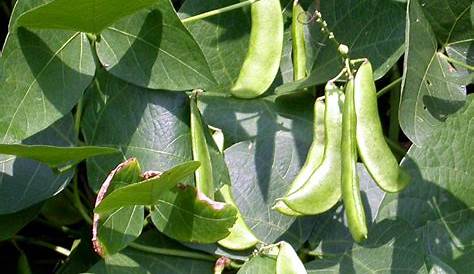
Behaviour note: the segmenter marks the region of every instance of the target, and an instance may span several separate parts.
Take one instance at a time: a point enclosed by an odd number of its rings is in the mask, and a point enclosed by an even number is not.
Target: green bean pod
[[[214,199],[214,186],[211,160],[204,130],[208,130],[203,125],[200,112],[197,106],[197,94],[195,93],[191,96],[190,105],[190,121],[192,148],[193,160],[200,161],[201,165],[195,172],[195,182],[197,190],[203,193],[211,199]]]
[[[315,101],[314,108],[313,137],[313,140],[304,164],[291,184],[285,196],[287,196],[302,187],[308,180],[321,163],[324,155],[325,133],[325,127],[324,125],[325,121],[324,116],[325,108],[325,104],[321,97]],[[273,208],[283,214],[291,216],[300,216],[302,214],[291,209],[282,201],[277,201]]]
[[[307,75],[307,65],[305,40],[304,31],[304,26],[302,22],[306,21],[306,16],[305,12],[301,6],[298,1],[294,1],[293,5],[292,16],[292,27],[291,31],[292,35],[292,50],[293,72],[294,80],[296,81],[306,77]]]
[[[354,82],[355,87],[354,94],[354,101],[357,120],[356,136],[360,156],[371,176],[381,189],[387,192],[399,192],[407,186],[410,180],[410,176],[403,170],[399,166],[396,158],[385,141],[383,131],[379,117],[377,103],[376,89],[373,76],[372,67],[369,61],[365,61],[359,68],[356,74]]]
[[[354,102],[354,80],[350,79],[346,87],[345,99],[343,111],[343,115],[342,132],[343,136],[341,144],[342,161],[342,194],[345,212],[346,213],[349,229],[354,240],[360,242],[367,238],[367,229],[365,213],[361,198],[359,180],[357,173],[357,150],[356,131],[357,123]]]
[[[288,207],[295,211],[305,215],[312,215],[321,213],[327,211],[337,203],[341,196],[341,157],[342,111],[343,93],[334,83],[328,82],[325,89],[325,99],[326,103],[325,112],[325,144],[323,160],[319,166],[312,174],[306,183],[300,188],[294,192],[278,200],[285,202]]]
[[[298,256],[294,249],[289,243],[283,241],[279,243],[279,251],[277,256],[276,265],[276,274],[306,274],[307,272],[302,262]]]
[[[236,97],[249,99],[257,97],[264,93],[270,87],[278,72],[282,53],[283,43],[283,33],[284,27],[280,0],[259,0],[251,5],[251,20],[252,24],[248,51],[241,69],[238,78],[231,89],[231,94]]]
[[[233,250],[243,250],[248,249],[256,245],[259,241],[245,222],[239,210],[238,209],[237,219],[233,227],[229,229],[230,233],[227,237],[223,239],[218,241],[218,244],[226,248]],[[231,187],[225,183],[221,188],[219,192],[225,202],[234,206],[238,208],[235,202],[231,193]]]

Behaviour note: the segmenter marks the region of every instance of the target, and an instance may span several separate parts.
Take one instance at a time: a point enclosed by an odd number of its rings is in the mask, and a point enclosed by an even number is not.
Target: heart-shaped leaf
[[[96,191],[112,169],[119,163],[129,158],[137,158],[143,170],[158,170],[163,171],[169,169],[177,164],[192,160],[189,124],[189,104],[188,97],[181,92],[159,91],[140,88],[122,81],[103,71],[98,71],[95,83],[86,93],[82,128],[85,140],[88,145],[117,147],[122,151],[122,155],[93,157],[87,160],[87,165],[89,184]]]
[[[425,140],[423,146],[414,145],[409,151],[406,157],[402,162],[402,166],[408,171],[412,178],[412,183],[405,191],[398,194],[386,195],[377,218],[399,218],[408,222],[421,233],[425,246],[425,254],[434,255],[460,273],[465,273],[470,271],[469,261],[474,251],[471,243],[474,236],[474,206],[473,187],[474,175],[472,167],[474,162],[474,147],[473,140],[474,128],[470,125],[474,116],[474,96],[470,95],[464,108],[451,116],[439,126],[435,128],[430,137]]]
[[[210,199],[202,193],[198,192],[194,187],[187,185],[179,185],[166,192],[163,192],[159,199],[154,203],[155,205],[151,213],[152,221],[157,228],[166,235],[174,239],[187,242],[204,243],[213,243],[224,238],[230,233],[229,229],[234,225],[237,217],[237,209],[231,205],[214,201]]]
[[[143,8],[154,4],[157,0],[137,0],[133,1],[121,0],[76,0],[72,2],[68,0],[55,0],[46,3],[24,13],[20,16],[17,22],[18,25],[34,28],[62,29],[67,30],[72,30],[90,33],[99,33],[106,27],[123,17],[131,14]],[[80,16],[77,15],[80,11]]]
[[[400,108],[400,125],[406,135],[416,144],[422,145],[426,138],[432,135],[434,127],[441,124],[446,117],[459,109],[464,103],[466,92],[466,87],[450,80],[464,72],[457,72],[443,57],[443,53],[438,51],[438,41],[443,40],[440,46],[444,47],[461,41],[465,38],[463,33],[468,24],[471,29],[471,37],[474,32],[471,27],[467,11],[472,3],[468,0],[457,1],[451,10],[454,16],[444,16],[444,9],[439,10],[440,7],[448,5],[449,0],[432,1],[428,6],[425,1],[411,0],[408,5],[407,30],[407,42],[405,56],[405,67]],[[447,40],[442,39],[445,35],[437,21],[434,26],[427,19],[428,15],[438,18],[443,18],[442,27],[452,29],[452,37]]]
[[[114,24],[103,31],[97,45],[97,53],[100,61],[109,72],[117,77],[140,86],[154,89],[183,90],[201,88],[206,88],[213,85],[215,81],[204,56],[198,45],[177,16],[169,0],[156,1],[156,3],[152,8],[141,11]]]

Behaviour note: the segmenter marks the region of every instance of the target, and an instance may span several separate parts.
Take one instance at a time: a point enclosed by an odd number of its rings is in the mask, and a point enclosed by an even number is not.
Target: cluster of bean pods
[[[359,156],[371,176],[380,188],[387,192],[398,192],[407,186],[410,180],[409,175],[399,167],[397,160],[391,151],[385,140],[378,112],[376,90],[373,77],[372,65],[366,59],[357,70],[355,77],[349,74],[344,93],[332,80],[327,83],[325,89],[324,104],[321,98],[316,100],[314,110],[314,139],[307,156],[306,162],[290,186],[285,196],[276,200],[275,209],[284,214],[295,216],[320,214],[335,206],[342,197],[347,218],[349,229],[354,239],[359,242],[367,238],[367,228],[364,208],[361,197],[356,165]]]

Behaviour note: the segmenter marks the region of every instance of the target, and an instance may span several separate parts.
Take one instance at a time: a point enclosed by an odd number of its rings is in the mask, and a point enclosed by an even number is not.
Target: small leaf
[[[119,153],[120,151],[114,148],[89,146],[77,147],[62,147],[43,145],[6,144],[0,144],[0,154],[14,155],[18,157],[32,159],[40,162],[46,164],[51,167],[57,167],[68,162],[79,162],[90,157],[109,154]]]
[[[230,233],[229,229],[234,225],[237,217],[237,209],[231,205],[211,200],[202,193],[198,192],[194,187],[187,185],[179,185],[168,191],[163,193],[156,203],[151,214],[152,220],[159,231],[172,238],[180,241],[200,243],[213,243],[225,237]]]
[[[92,240],[95,252],[102,256],[116,253],[127,246],[131,242],[137,238],[141,233],[143,226],[144,214],[144,210],[143,206],[132,206],[117,208],[107,216],[101,216],[98,214],[94,214],[92,233]],[[120,164],[111,172],[102,186],[97,197],[96,205],[100,203],[108,191],[136,183],[140,180],[140,168],[138,162],[132,158]]]
[[[295,251],[291,245],[285,242],[279,242],[279,251],[276,262],[276,274],[303,274],[307,273],[306,269]]]
[[[159,177],[154,177],[136,184],[129,185],[115,190],[104,198],[101,202],[97,204],[94,212],[100,215],[105,214],[115,209],[126,206],[141,205],[155,205],[162,195],[163,195],[187,177],[192,175],[199,166],[199,162],[194,161],[190,161],[179,165],[163,173]]]
[[[145,7],[152,5],[157,0],[136,0],[132,1],[124,0],[76,0],[71,2],[70,0],[55,0],[45,4],[41,5],[29,11],[22,14],[17,21],[17,25],[35,28],[62,29],[67,30],[72,30],[89,33],[99,33],[106,27],[110,25],[118,19],[131,14]]]

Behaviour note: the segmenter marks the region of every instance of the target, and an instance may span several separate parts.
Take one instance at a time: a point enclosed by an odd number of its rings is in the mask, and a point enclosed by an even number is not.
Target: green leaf
[[[332,0],[330,1],[321,1],[319,10],[326,21],[330,30],[334,32],[336,39],[350,48],[350,58],[368,58],[374,66],[374,77],[378,79],[385,75],[388,71],[398,60],[403,53],[405,21],[405,5],[394,1],[348,0]],[[276,93],[285,93],[324,83],[338,74],[342,66],[340,56],[327,36],[321,33],[319,24],[312,22],[308,26],[309,34],[306,38],[306,46],[309,64],[313,64],[312,71],[308,77],[302,80],[291,83],[285,84],[277,88]],[[314,4],[309,11],[314,13]]]
[[[72,177],[72,172],[68,172],[64,174],[55,174],[48,166],[32,160],[0,155],[0,198],[0,214],[9,214],[19,211],[49,198],[60,192],[65,187]],[[76,143],[73,127],[72,115],[68,115],[63,118],[44,130],[24,140],[23,143],[29,145],[38,144],[42,144],[58,146],[70,146]]]
[[[115,209],[126,206],[141,205],[155,205],[159,202],[163,195],[167,195],[168,192],[185,178],[192,175],[199,166],[199,162],[191,161],[176,166],[160,175],[138,183],[119,188],[107,195],[95,208],[94,212],[100,215],[106,214]]]
[[[137,0],[133,1],[121,0],[76,0],[72,2],[68,0],[54,0],[42,5],[22,14],[18,19],[17,24],[20,26],[25,26],[33,28],[61,29],[68,30],[72,30],[89,33],[98,33],[117,20],[125,16],[132,14],[141,9],[149,6],[156,2],[156,0]]]
[[[305,161],[307,152],[312,140],[312,128],[313,98],[306,98],[301,102],[295,102],[290,105],[276,103],[268,99],[242,100],[213,96],[200,96],[200,101],[203,105],[203,116],[207,123],[221,129],[225,135],[225,146],[245,140],[252,140],[239,143],[226,149],[225,154],[226,163],[229,169],[232,185],[232,191],[236,204],[240,210],[245,222],[252,230],[257,238],[268,243],[284,240],[292,244],[295,248],[299,248],[306,240],[310,233],[314,224],[314,218],[295,218],[285,216],[271,209],[276,199],[285,193],[289,185]]]
[[[2,99],[0,103],[0,143],[7,144],[16,143],[46,128],[65,115],[69,113],[91,81],[95,71],[95,64],[89,43],[85,35],[76,32],[43,30],[32,31],[21,28],[13,28],[14,23],[20,14],[38,6],[44,3],[44,0],[17,0],[9,23],[9,33],[3,47],[0,63],[0,95]]]
[[[433,27],[427,17],[431,15],[448,21],[443,23],[443,27],[449,27],[452,31],[452,38],[440,45],[444,47],[460,41],[456,37],[461,38],[465,36],[455,34],[464,29],[463,25],[466,25],[464,17],[468,17],[468,13],[458,8],[451,10],[454,16],[445,16],[445,9],[432,13],[424,8],[430,6],[423,2],[421,6],[418,0],[411,0],[408,5],[407,18],[407,42],[405,56],[405,67],[400,108],[400,126],[412,142],[421,145],[433,132],[434,127],[441,124],[446,117],[459,109],[465,100],[466,86],[450,81],[452,77],[458,76],[462,72],[458,72],[442,57],[442,53],[438,51],[438,39],[443,37],[437,37],[435,31],[441,32],[436,26]],[[433,1],[431,9],[437,9],[447,3],[447,0]],[[470,7],[471,0],[457,1],[459,6]]]
[[[237,209],[231,205],[214,201],[210,199],[202,193],[197,191],[194,187],[187,185],[177,185],[169,191],[163,192],[155,203],[151,215],[152,221],[159,231],[172,238],[180,241],[200,243],[213,243],[226,237],[230,233],[229,229],[234,225],[237,217]]]
[[[417,238],[416,233],[406,223],[399,221],[386,220],[373,226],[370,233],[367,242],[362,245],[355,244],[348,250],[340,256],[335,258],[330,256],[326,259],[316,260],[305,265],[309,273],[391,273],[396,270],[399,273],[427,273],[425,265],[422,244],[421,240]]]
[[[250,30],[250,16],[248,8],[243,8],[211,17],[207,19],[194,22],[186,26],[197,42],[202,49],[213,75],[217,82],[215,86],[208,88],[207,91],[228,92],[237,78],[247,52]],[[180,9],[180,17],[182,18],[202,13],[211,10],[224,7],[235,3],[237,1],[231,0],[189,0],[184,2]]]
[[[252,258],[242,266],[237,273],[240,274],[252,274],[256,273],[263,274],[275,274],[276,272],[276,261],[274,258],[266,256],[256,256]]]
[[[47,200],[44,204],[41,209],[41,215],[49,222],[60,227],[74,224],[82,220],[82,218],[77,209],[71,201],[73,199],[71,193],[67,191],[63,191],[57,195]]]
[[[119,78],[139,86],[155,89],[182,90],[201,88],[206,88],[213,85],[215,81],[204,56],[198,45],[177,16],[169,0],[159,0],[152,8],[141,11],[116,23],[104,30],[97,44],[97,55],[107,71]]]
[[[59,31],[40,31],[32,32],[21,28],[10,33],[6,42],[1,61],[4,74],[0,83],[0,95],[2,99],[0,103],[0,142],[4,144],[18,142],[44,129],[71,111],[92,79],[95,67],[88,42],[84,34]],[[17,4],[21,5],[22,1]]]
[[[73,162],[79,162],[90,157],[101,155],[117,153],[121,151],[113,148],[88,146],[78,147],[62,147],[43,145],[33,145],[13,144],[9,145],[5,144],[0,144],[0,154],[14,155],[21,158],[26,158],[35,160],[54,168],[72,161]]]
[[[143,274],[159,273],[174,274],[195,274],[212,273],[213,266],[213,262],[206,261],[188,258],[182,258],[175,256],[170,256],[145,252],[132,248],[127,248],[119,253],[105,258],[92,267],[87,273],[100,274]],[[145,234],[138,239],[139,243],[165,250],[170,249],[187,251],[176,243],[152,231]]]
[[[34,219],[35,219],[39,212],[41,208],[41,204],[27,208],[15,213],[0,215],[0,242],[6,240],[10,239],[12,237],[26,225]]]
[[[100,256],[114,254],[126,247],[129,243],[133,241],[141,234],[144,221],[144,206],[127,205],[122,207],[117,207],[107,215],[94,214],[94,219],[92,231],[93,239],[94,249]],[[141,170],[137,160],[132,158],[120,164],[111,172],[102,186],[97,196],[96,205],[101,203],[104,196],[108,197],[107,193],[117,189],[136,184],[141,178]]]
[[[402,162],[402,166],[408,171],[412,178],[412,183],[403,193],[386,195],[377,218],[379,219],[396,217],[407,221],[422,235],[425,243],[425,254],[436,256],[459,273],[468,273],[472,267],[469,260],[474,252],[472,245],[472,240],[474,236],[474,191],[473,187],[474,175],[472,167],[474,163],[474,145],[473,141],[474,128],[470,125],[474,116],[474,96],[470,95],[463,109],[452,115],[432,132],[430,137],[425,140],[423,146],[414,145],[409,151],[406,157]]]
[[[176,92],[149,90],[131,85],[116,78],[102,71],[98,71],[95,83],[86,93],[84,112],[82,123],[85,140],[87,145],[118,147],[124,155],[95,157],[87,160],[88,181],[92,189],[96,191],[112,169],[119,163],[131,157],[137,158],[143,170],[153,170],[164,171],[180,163],[192,160],[189,124],[189,100],[185,94]]]

